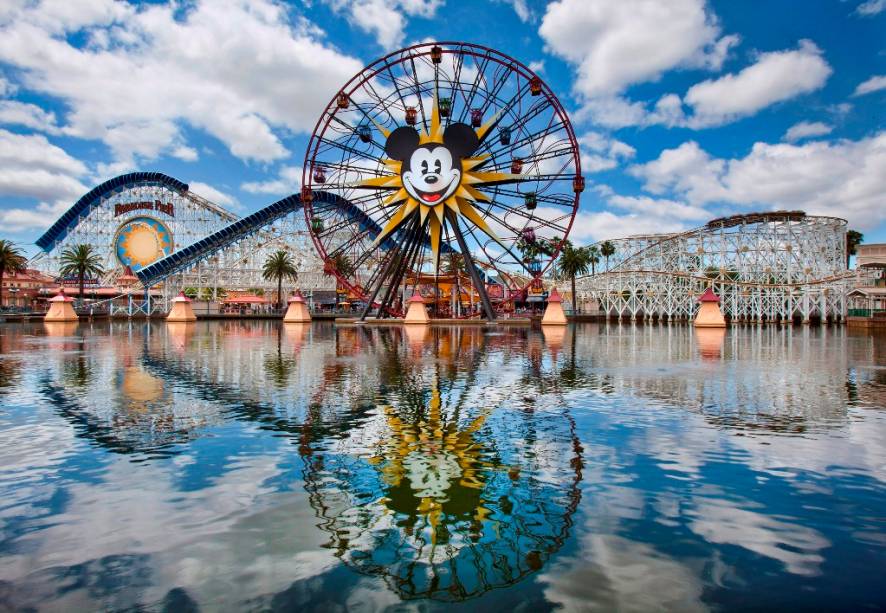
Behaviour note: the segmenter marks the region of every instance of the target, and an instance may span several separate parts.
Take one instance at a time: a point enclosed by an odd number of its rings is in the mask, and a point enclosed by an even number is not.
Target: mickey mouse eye
[[[441,174],[442,170],[442,164],[440,160],[439,159],[435,161],[435,171],[437,174]]]
[[[421,166],[422,174],[427,174],[428,172],[428,164],[426,160],[421,161]]]

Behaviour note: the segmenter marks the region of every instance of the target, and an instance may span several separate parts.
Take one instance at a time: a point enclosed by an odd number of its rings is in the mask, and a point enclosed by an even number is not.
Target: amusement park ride
[[[543,299],[543,280],[569,234],[585,187],[577,142],[567,114],[545,81],[522,63],[493,49],[467,43],[443,42],[414,45],[374,61],[348,81],[321,112],[305,152],[301,191],[242,218],[193,194],[186,184],[160,173],[138,172],[108,180],[85,195],[36,242],[44,251],[31,266],[56,274],[62,249],[88,243],[105,258],[105,286],[132,270],[139,282],[126,288],[133,315],[133,295],[143,291],[144,301],[134,308],[148,314],[167,309],[168,302],[185,287],[196,287],[215,299],[222,291],[266,287],[260,271],[269,254],[281,249],[291,254],[299,270],[298,285],[310,297],[317,290],[337,290],[348,301],[362,304],[361,320],[375,311],[377,318],[400,317],[414,293],[435,304],[434,314],[441,310],[441,288],[449,288],[450,316],[495,318],[521,300]],[[722,299],[726,315],[736,321],[840,319],[846,311],[845,294],[852,276],[845,268],[846,220],[782,210],[713,220],[707,226],[679,234],[614,239],[615,255],[604,271],[579,280],[577,296],[610,316],[661,320],[688,319],[697,307],[695,300],[710,285]],[[478,297],[483,313],[473,311],[474,296]]]
[[[395,299],[402,281],[417,274],[439,275],[442,253],[460,256],[488,319],[495,319],[495,310],[477,266],[477,260],[500,278],[509,278],[512,292],[540,282],[570,230],[584,185],[577,143],[567,115],[554,94],[535,73],[516,60],[491,49],[464,43],[420,44],[394,53],[374,62],[352,78],[330,102],[318,122],[305,155],[302,198],[314,245],[327,263],[344,254],[352,262],[351,271],[334,270],[340,283],[367,300],[362,319],[376,306],[379,317],[400,311]],[[354,224],[345,210],[314,201],[315,189],[339,194],[382,228],[376,234]],[[527,248],[527,243],[548,245],[545,251]],[[384,247],[383,240],[393,238],[393,248]]]
[[[542,292],[541,278],[556,257],[572,226],[584,185],[576,139],[566,113],[548,86],[527,66],[493,49],[466,43],[444,42],[416,45],[384,56],[355,75],[333,98],[320,116],[306,151],[301,191],[242,219],[192,194],[184,183],[158,173],[134,173],[111,180],[88,193],[38,240],[43,268],[57,271],[59,253],[66,245],[88,243],[106,255],[106,268],[110,277],[129,267],[136,275],[149,303],[148,288],[160,288],[168,300],[186,285],[232,288],[259,286],[260,258],[281,247],[297,256],[300,266],[299,285],[309,291],[333,281],[353,299],[364,303],[363,319],[375,308],[379,318],[402,315],[410,279],[413,292],[429,293],[427,279],[440,280],[445,266],[458,281],[464,270],[468,293],[479,297],[485,317],[491,320],[522,291]],[[505,289],[490,297],[486,284],[491,278]]]

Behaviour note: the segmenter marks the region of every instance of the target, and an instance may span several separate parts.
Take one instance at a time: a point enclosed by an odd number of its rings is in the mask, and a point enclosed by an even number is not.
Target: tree
[[[596,245],[592,245],[586,248],[588,256],[591,267],[591,274],[595,276],[595,266],[599,263],[600,259],[600,253],[599,249]]]
[[[455,310],[452,315],[457,317],[461,305],[460,280],[460,276],[465,270],[465,263],[463,255],[454,251],[444,255],[444,272],[454,275],[455,291],[456,301]]]
[[[846,234],[846,261],[847,269],[849,266],[849,259],[851,255],[856,255],[858,246],[862,243],[864,238],[862,233],[854,230],[848,230]]]
[[[564,277],[568,277],[571,281],[573,312],[577,312],[577,299],[575,281],[576,276],[586,274],[589,272],[591,257],[587,248],[579,247],[574,247],[568,239],[564,244],[557,262],[557,269]]]
[[[283,309],[282,283],[284,278],[295,282],[299,276],[290,254],[283,250],[278,250],[267,259],[264,265],[262,273],[263,278],[267,280],[276,280],[278,287],[277,295],[278,297],[278,308]]]
[[[3,277],[6,272],[13,274],[25,271],[27,261],[18,248],[16,248],[12,242],[5,240],[0,240],[0,307],[3,307],[3,296],[2,291]]]
[[[78,278],[79,296],[79,301],[82,306],[84,297],[84,289],[85,277],[88,275],[95,276],[99,276],[103,274],[104,270],[101,264],[101,259],[92,246],[85,244],[80,244],[66,249],[62,252],[60,260],[61,265],[59,271],[62,276],[74,275]]]
[[[339,252],[334,255],[331,259],[334,267],[336,271],[343,276],[348,277],[352,275],[355,269],[355,267],[346,254]]]
[[[355,272],[355,266],[345,253],[338,252],[327,260],[327,264],[324,268],[325,275],[334,275],[336,272],[342,276],[349,277]],[[338,307],[338,281],[336,285],[335,306]]]
[[[607,240],[600,245],[600,253],[605,259],[607,273],[609,269],[609,257],[615,254],[616,250],[615,246],[611,241]]]

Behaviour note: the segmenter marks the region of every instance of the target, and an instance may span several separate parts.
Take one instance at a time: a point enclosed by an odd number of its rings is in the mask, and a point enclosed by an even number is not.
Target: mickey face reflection
[[[401,161],[401,176],[404,189],[411,197],[428,206],[435,206],[442,203],[456,192],[463,176],[461,160],[472,153],[479,145],[479,140],[474,130],[465,124],[456,123],[449,126],[443,134],[443,144],[437,143],[420,144],[421,138],[415,129],[408,127],[402,127],[392,132],[386,143],[386,152],[393,159]]]

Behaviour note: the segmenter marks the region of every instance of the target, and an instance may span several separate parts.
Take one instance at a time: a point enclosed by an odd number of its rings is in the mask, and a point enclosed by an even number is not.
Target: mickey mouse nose
[[[436,175],[429,175],[424,178],[425,182],[429,184],[433,184],[437,182],[439,179]]]

